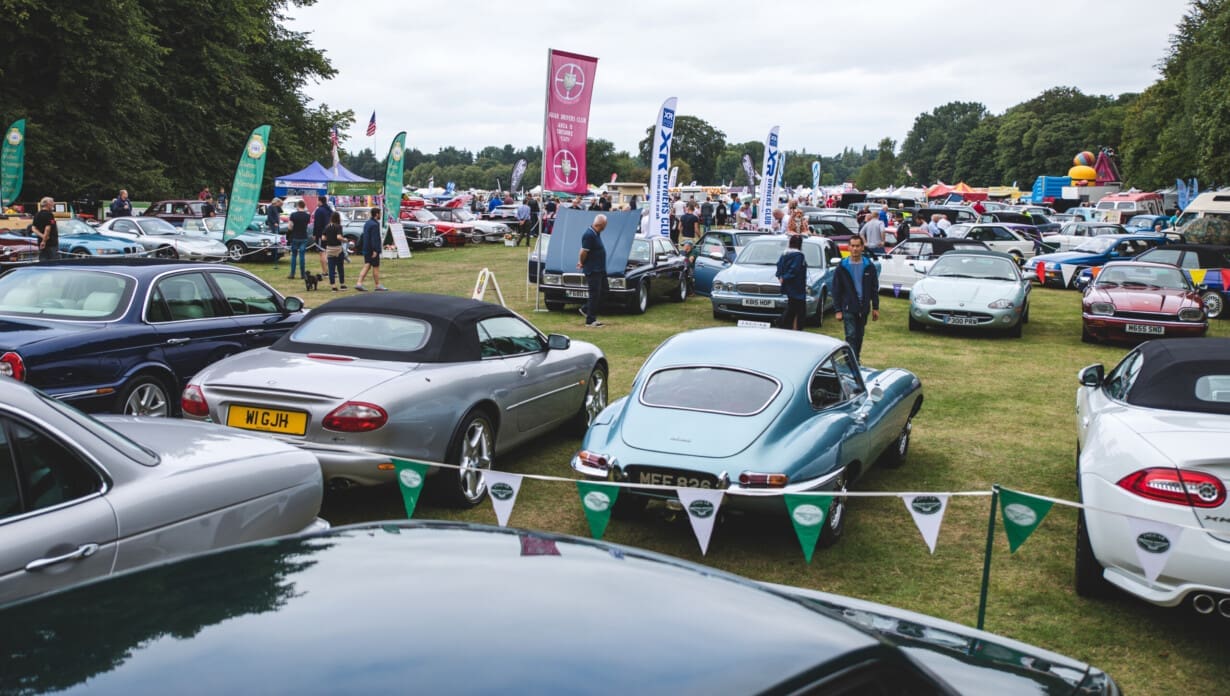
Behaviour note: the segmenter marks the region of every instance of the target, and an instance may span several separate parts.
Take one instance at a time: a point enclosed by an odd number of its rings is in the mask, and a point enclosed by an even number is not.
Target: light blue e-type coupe
[[[689,331],[669,338],[648,358],[636,376],[629,395],[612,403],[595,418],[570,466],[588,478],[643,485],[622,488],[615,502],[615,513],[631,514],[654,498],[678,505],[677,487],[725,490],[721,509],[786,513],[782,493],[844,491],[877,462],[891,467],[902,463],[908,450],[912,418],[924,401],[920,381],[912,372],[896,368],[879,370],[860,367],[851,349],[841,340],[815,333],[770,329],[724,327]],[[819,542],[822,547],[833,544],[844,532],[844,497],[833,497]]]

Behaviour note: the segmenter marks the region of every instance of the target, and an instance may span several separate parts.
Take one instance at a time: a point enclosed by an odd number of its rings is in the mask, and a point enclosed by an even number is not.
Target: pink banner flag
[[[544,139],[543,188],[548,191],[579,193],[587,193],[586,160],[587,131],[593,82],[596,70],[597,58],[559,51],[551,49],[549,53]]]

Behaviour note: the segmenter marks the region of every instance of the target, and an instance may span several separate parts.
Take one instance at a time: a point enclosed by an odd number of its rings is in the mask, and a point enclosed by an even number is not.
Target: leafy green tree
[[[676,115],[671,147],[672,166],[676,159],[686,160],[690,164],[696,181],[706,184],[717,182],[717,160],[726,147],[725,134],[700,118],[686,115]],[[638,144],[638,154],[647,167],[651,162],[650,153],[654,136],[653,125],[646,130],[647,136]],[[679,181],[684,181],[681,173]]]
[[[950,102],[917,117],[901,148],[901,158],[917,180],[929,184],[938,180],[953,181],[959,152],[965,138],[988,114],[986,107],[978,102]]]
[[[339,159],[344,166],[357,175],[374,180],[383,181],[386,168],[385,158],[378,161],[370,148],[365,148],[353,155],[343,149],[339,149]]]
[[[967,136],[958,151],[954,176],[955,181],[975,182],[975,185],[994,185],[1005,183],[996,162],[996,148],[999,118],[994,116],[987,116]],[[924,185],[928,185],[913,178],[911,180]]]

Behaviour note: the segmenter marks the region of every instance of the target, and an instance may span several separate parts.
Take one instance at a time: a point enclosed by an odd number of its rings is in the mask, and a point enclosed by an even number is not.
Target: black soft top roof
[[[1213,394],[1205,394],[1203,399],[1197,397],[1197,381],[1205,375],[1219,375],[1230,376],[1230,338],[1154,339],[1141,345],[1138,349],[1142,357],[1140,371],[1127,396],[1127,403],[1143,407],[1230,415],[1230,401],[1209,400]]]
[[[378,346],[357,349],[347,348],[346,353],[359,358],[413,362],[452,362],[475,361],[481,359],[476,323],[487,318],[503,316],[517,316],[510,310],[495,304],[464,298],[432,294],[395,292],[379,293],[374,292],[333,300],[309,313],[304,322],[310,322],[320,316],[338,313],[388,314],[421,320],[430,325],[431,329],[427,342],[417,351],[394,351]],[[280,338],[271,348],[275,350],[299,353],[319,352],[336,353],[338,346],[309,344],[292,341],[293,331]]]

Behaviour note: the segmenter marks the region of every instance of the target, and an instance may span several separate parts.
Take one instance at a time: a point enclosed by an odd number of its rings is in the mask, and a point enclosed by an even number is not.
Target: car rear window
[[[399,352],[411,352],[419,350],[426,344],[431,332],[430,324],[417,319],[385,314],[331,312],[333,313],[312,314],[299,325],[290,336],[291,342],[341,348],[376,349]]]
[[[119,318],[128,306],[136,285],[134,278],[104,271],[61,268],[21,268],[0,277],[0,313],[58,319],[93,321],[107,321]]]
[[[1197,399],[1207,402],[1224,403],[1230,404],[1230,375],[1206,375],[1198,378],[1195,384],[1195,395]]]
[[[711,367],[685,367],[660,370],[649,377],[641,393],[641,402],[648,406],[698,411],[739,416],[749,416],[761,412],[781,390],[778,382],[764,375],[735,369]]]

